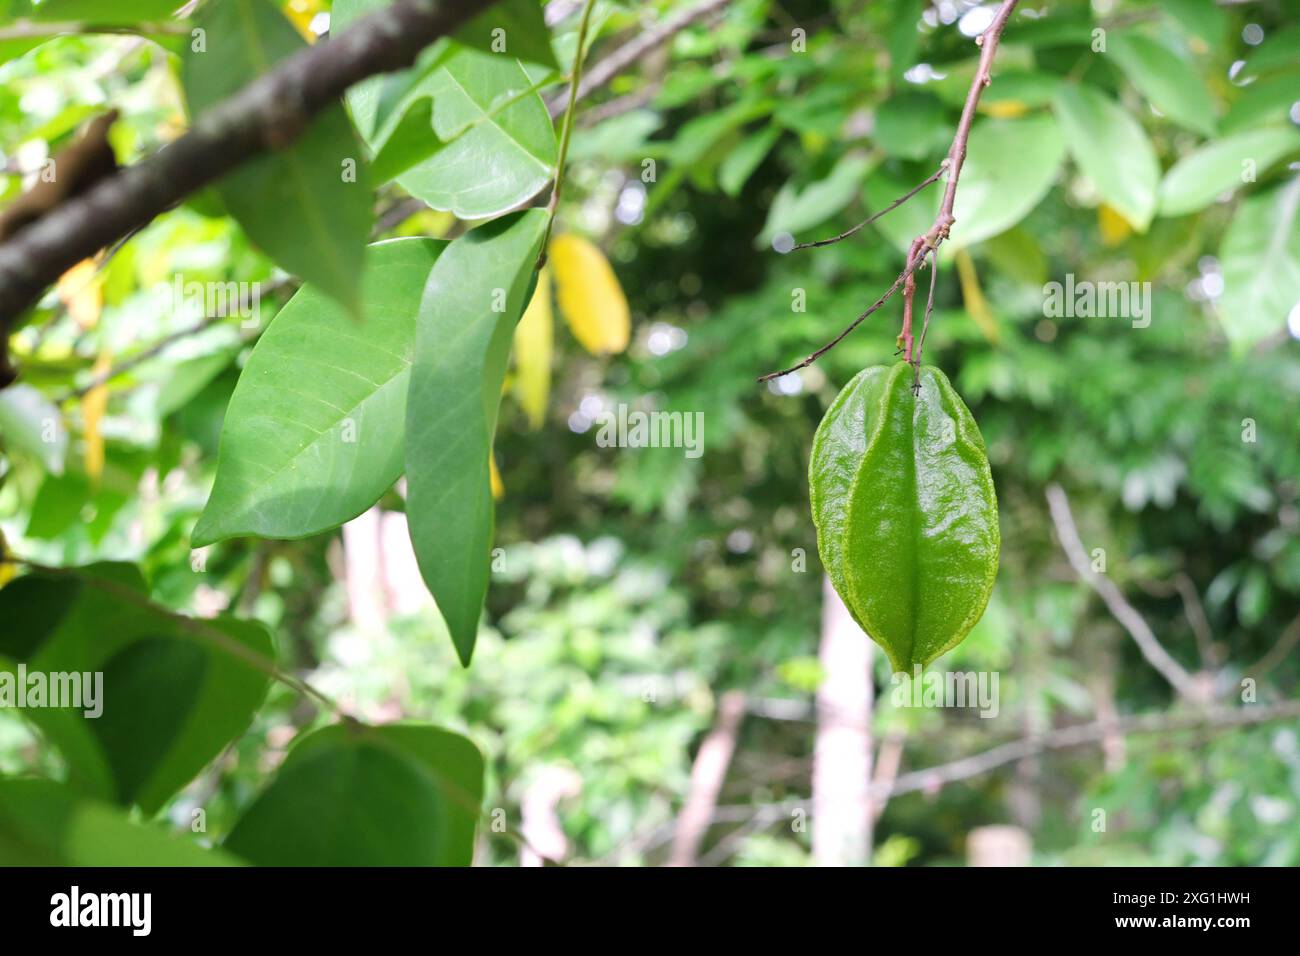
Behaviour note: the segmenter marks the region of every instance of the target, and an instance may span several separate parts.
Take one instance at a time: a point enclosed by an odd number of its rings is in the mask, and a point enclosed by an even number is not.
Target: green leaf
[[[718,184],[725,194],[733,198],[739,195],[743,187],[781,136],[781,128],[769,125],[760,131],[750,135],[723,160],[718,169]]]
[[[358,313],[362,254],[373,223],[372,199],[364,153],[340,103],[322,111],[295,142],[233,170],[216,187],[229,212],[277,264],[321,288]],[[205,50],[195,51],[187,44],[182,63],[182,82],[195,120],[210,108],[271,69],[276,62],[307,46],[297,31],[269,0],[225,0],[204,7],[196,24],[207,32]]]
[[[841,392],[818,426],[810,463],[810,488],[820,556],[832,583],[863,630],[885,650],[895,671],[910,672],[914,666],[925,666],[959,643],[979,620],[989,600],[997,572],[1000,542],[996,499],[983,440],[969,412],[942,372],[925,365],[920,372],[921,393],[912,395],[913,366],[901,363],[864,369]]]
[[[1227,13],[1213,0],[1162,0],[1160,6],[1163,12],[1182,28],[1189,37],[1193,51],[1201,53],[1219,49],[1223,43],[1228,23]]]
[[[16,449],[32,454],[52,474],[59,475],[63,473],[68,441],[67,432],[60,410],[35,387],[23,384],[17,384],[0,391],[0,446],[9,451]]]
[[[223,428],[215,486],[191,538],[196,547],[243,533],[275,538],[298,538],[331,529],[367,510],[400,477],[403,466],[404,409],[420,301],[430,270],[447,243],[415,238],[378,243],[368,248],[361,300],[368,319],[359,326],[337,304],[310,285],[301,288],[276,316],[250,355],[229,404]]]
[[[536,195],[553,178],[556,156],[554,128],[532,78],[519,62],[499,56],[467,50],[454,54],[415,89],[399,116],[422,98],[432,98],[431,128],[426,132],[440,144],[430,157],[397,177],[398,184],[436,209],[451,211],[461,218],[484,218],[499,215]]]
[[[912,199],[876,220],[873,225],[894,247],[906,252],[915,238],[926,231],[933,223],[941,198],[944,183],[936,182]],[[871,213],[878,213],[925,179],[927,173],[914,166],[908,166],[910,179],[894,172],[878,171],[869,176],[864,188],[866,204]],[[964,176],[961,187],[965,188]]]
[[[1223,133],[1235,133],[1258,125],[1284,125],[1290,122],[1289,112],[1297,97],[1296,90],[1300,88],[1300,66],[1287,71],[1278,73],[1259,79],[1238,91],[1238,97],[1231,105],[1222,123]]]
[[[796,236],[834,216],[850,204],[858,194],[867,175],[875,165],[875,160],[859,153],[850,153],[843,156],[825,178],[800,188],[792,179],[781,187],[769,208],[767,220],[756,244],[760,247],[770,244],[773,237],[781,233],[789,233]]]
[[[170,19],[177,9],[184,5],[184,0],[113,0],[109,4],[103,0],[45,0],[40,5],[33,8],[30,15],[33,20],[45,22],[82,22],[98,26],[115,26],[162,22]]]
[[[534,269],[548,217],[543,210],[528,210],[476,228],[452,243],[433,266],[421,306],[406,411],[407,511],[411,537],[423,579],[438,604],[462,663],[469,666],[488,583],[493,512],[489,481],[489,464],[505,369],[515,327],[529,299]]]
[[[362,133],[374,153],[379,177],[395,176],[403,188],[436,209],[452,211],[461,218],[489,218],[516,207],[538,193],[553,177],[557,150],[553,124],[536,87],[543,74],[535,75],[514,57],[465,47],[446,41],[426,50],[416,68],[392,76],[372,78],[350,89],[347,99]],[[355,18],[391,0],[349,0],[335,4],[332,32],[342,32]],[[491,8],[457,37],[464,42],[482,37],[484,49],[490,50],[490,31],[498,25]],[[530,31],[549,45],[549,35],[543,27]],[[506,9],[506,15],[517,18],[525,15]],[[508,28],[512,37],[521,31]]]
[[[942,102],[932,94],[906,90],[886,100],[877,110],[874,140],[889,155],[905,159],[920,160],[945,153],[952,137],[952,122]]]
[[[82,797],[61,784],[39,779],[0,779],[0,866],[95,866],[106,867],[143,866],[239,866],[243,863],[222,851],[204,848],[182,837],[130,821],[120,809]]]
[[[1241,76],[1249,76],[1263,74],[1273,70],[1289,68],[1300,62],[1300,24],[1292,24],[1271,33],[1247,59]]]
[[[1079,168],[1095,186],[1102,199],[1118,212],[1139,232],[1145,232],[1154,216],[1160,171],[1154,150],[1140,124],[1112,99],[1090,87],[1066,84],[1057,92],[1055,106],[1068,147]]]
[[[61,751],[69,767],[71,783],[91,797],[138,805],[151,815],[247,727],[267,688],[267,676],[214,642],[218,640],[269,660],[273,652],[270,634],[258,623],[222,617],[198,622],[173,615],[149,603],[144,583],[134,566],[103,563],[76,570],[77,577],[36,573],[17,578],[0,591],[0,617],[7,625],[0,637],[0,674],[36,673],[103,674],[98,701],[82,698],[82,708],[27,706],[22,712]]]
[[[1111,37],[1109,51],[1131,82],[1155,108],[1180,125],[1206,136],[1214,136],[1216,131],[1212,97],[1201,76],[1188,62],[1161,43],[1141,34],[1124,31]]]
[[[541,4],[533,0],[501,0],[471,21],[455,34],[455,40],[462,45],[485,52],[538,64],[558,70],[560,66],[551,47],[550,32],[546,25]],[[390,4],[394,0],[334,0],[332,7],[331,32],[337,35],[357,20],[374,11]],[[503,31],[499,36],[493,33],[498,29]]]
[[[1166,216],[1184,215],[1205,208],[1221,196],[1262,175],[1275,163],[1300,149],[1300,131],[1293,128],[1268,128],[1250,130],[1212,142],[1182,158],[1166,174],[1160,188],[1160,213]]]
[[[256,864],[270,866],[468,866],[472,861],[475,830],[482,800],[484,764],[478,749],[464,737],[427,725],[395,724],[373,727],[347,722],[310,733],[294,746],[274,780],[246,811],[225,842],[226,849]]]
[[[1219,256],[1224,280],[1224,290],[1218,304],[1220,320],[1230,340],[1239,347],[1249,346],[1285,328],[1289,313],[1300,301],[1300,181],[1300,176],[1282,187],[1250,197],[1241,204],[1224,236]]]
[[[550,31],[546,25],[542,5],[535,0],[504,0],[493,5],[456,33],[456,40],[461,44],[499,56],[505,56],[559,70],[560,66],[551,45]]]
[[[1041,113],[1012,119],[985,119],[976,125],[969,140],[967,156],[961,174],[954,207],[955,224],[952,228],[950,241],[944,245],[948,255],[996,235],[1017,224],[1037,205],[1056,180],[1065,153],[1061,129],[1049,113]],[[937,211],[943,187],[942,181],[934,186],[933,208]]]

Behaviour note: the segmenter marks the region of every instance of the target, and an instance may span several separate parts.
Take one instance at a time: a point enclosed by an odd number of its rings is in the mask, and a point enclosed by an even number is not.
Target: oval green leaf
[[[1113,99],[1089,86],[1064,84],[1058,91],[1054,103],[1071,153],[1083,174],[1093,183],[1101,197],[1124,217],[1137,232],[1145,232],[1155,213],[1160,170],[1154,149],[1141,125]]]
[[[1211,204],[1220,196],[1260,177],[1276,162],[1289,154],[1300,151],[1300,131],[1283,127],[1267,127],[1250,130],[1215,141],[1183,157],[1166,174],[1160,188],[1160,213],[1164,216],[1177,216],[1197,211]]]
[[[975,125],[969,140],[967,158],[961,173],[954,209],[955,223],[952,227],[950,241],[942,247],[948,255],[998,234],[1016,225],[1038,205],[1058,176],[1065,148],[1060,127],[1052,115],[1046,112],[1012,119],[983,119]],[[938,183],[930,190],[935,211],[941,200],[943,185]]]
[[[308,284],[278,313],[254,349],[240,377],[224,420],[215,486],[191,539],[196,547],[236,535],[251,534],[273,538],[298,538],[331,529],[365,511],[401,476],[403,465],[403,417],[418,311],[425,284],[445,242],[414,237],[369,246],[361,300],[368,318],[358,325],[335,301]]]
[[[912,395],[913,367],[902,363],[864,369],[843,389],[822,420],[814,440],[810,469],[812,508],[821,558],[831,581],[862,629],[885,650],[895,671],[905,672],[927,665],[963,640],[985,611],[996,577],[1000,545],[996,498],[983,440],[969,411],[942,372],[928,366],[921,368],[919,395]]]
[[[1284,329],[1290,312],[1300,301],[1300,176],[1284,186],[1251,197],[1241,204],[1226,232],[1219,252],[1225,287],[1217,306],[1220,320],[1229,339],[1239,348],[1247,347]]]
[[[536,261],[548,217],[543,210],[529,210],[482,225],[451,243],[432,269],[421,308],[406,408],[407,513],[411,538],[423,579],[436,600],[462,663],[469,665],[488,583],[493,511],[489,480],[490,458],[504,376],[514,330],[529,299]]]
[[[1214,101],[1201,76],[1189,62],[1158,41],[1134,32],[1125,32],[1112,36],[1109,51],[1133,85],[1153,106],[1179,125],[1206,136],[1215,135],[1217,125],[1214,113]]]

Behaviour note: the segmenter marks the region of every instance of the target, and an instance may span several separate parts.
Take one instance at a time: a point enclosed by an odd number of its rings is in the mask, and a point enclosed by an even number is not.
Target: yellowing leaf
[[[1113,247],[1124,241],[1132,233],[1132,228],[1129,222],[1116,210],[1108,204],[1104,203],[1098,207],[1098,223],[1100,235],[1103,245],[1107,247]]]
[[[505,491],[503,483],[497,466],[495,460],[495,455],[489,457],[490,471],[490,487],[492,496],[494,500],[500,500],[504,497]]]
[[[587,240],[571,233],[554,237],[549,248],[549,258],[557,287],[557,301],[570,330],[586,350],[596,355],[618,353],[627,348],[630,332],[630,315],[627,300],[610,265],[601,251]]]
[[[981,112],[993,118],[1017,118],[1028,112],[1028,106],[1020,100],[1006,100],[992,101],[981,105]]]
[[[320,11],[320,0],[289,0],[284,9],[286,16],[309,43],[314,43],[317,38],[310,28],[311,22]]]
[[[102,474],[105,460],[104,443],[100,425],[107,405],[108,395],[107,383],[96,386],[88,391],[82,401],[84,452],[85,470],[92,483],[97,483]],[[98,377],[107,373],[111,367],[111,354],[106,350],[101,353],[94,366],[93,371],[94,376]]]
[[[512,391],[526,415],[531,428],[538,429],[544,420],[551,382],[551,364],[553,344],[553,319],[551,302],[549,269],[543,268],[539,274],[533,296],[514,334],[514,348],[516,372],[511,381]]]
[[[2,531],[0,531],[0,588],[5,585],[16,576],[16,567],[8,558],[6,541]]]
[[[97,264],[91,259],[85,259],[66,271],[58,282],[58,293],[69,314],[82,330],[90,329],[97,323],[102,309],[103,301],[102,278],[99,274]]]
[[[983,294],[973,260],[964,248],[956,253],[955,260],[966,311],[975,322],[986,339],[991,343],[996,344],[1000,337],[997,323]]]

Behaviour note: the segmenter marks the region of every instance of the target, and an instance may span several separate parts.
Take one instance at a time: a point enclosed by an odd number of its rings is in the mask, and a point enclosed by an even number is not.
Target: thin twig
[[[832,340],[795,365],[785,369],[760,376],[757,381],[764,382],[787,375],[813,364],[821,356],[833,348],[853,331],[859,324],[885,304],[919,265],[919,261],[909,263],[887,291]]]
[[[696,6],[675,14],[621,46],[592,66],[586,77],[572,91],[578,101],[605,85],[615,76],[639,60],[651,51],[666,43],[679,32],[694,23],[722,9],[731,0],[706,0]],[[566,105],[563,98],[557,97],[547,104],[552,118],[558,117]],[[572,110],[572,94],[568,108]]]
[[[1020,738],[950,762],[900,775],[893,782],[873,781],[869,788],[873,799],[890,798],[914,792],[932,793],[946,785],[981,776],[1003,766],[1048,752],[1101,743],[1110,733],[1130,736],[1191,731],[1217,732],[1282,720],[1300,719],[1300,699],[1268,705],[1249,705],[1242,708],[1134,715],[1117,720],[1098,721],[1061,728],[1039,735]],[[771,820],[782,818],[792,811],[809,805],[809,798],[800,796],[758,808],[757,814]],[[723,805],[715,813],[713,823],[739,822],[753,819],[757,813],[752,805]]]
[[[579,26],[577,44],[569,87],[568,106],[564,116],[558,148],[554,184],[548,205],[548,218],[535,269],[541,270],[547,260],[547,249],[562,191],[565,168],[579,88],[582,79],[583,63],[586,51],[585,46],[591,14],[596,0],[586,0]]]
[[[338,704],[306,681],[285,672],[272,660],[241,643],[201,618],[192,618],[155,603],[147,596],[123,584],[86,573],[80,569],[47,566],[10,555],[4,559],[42,575],[76,580],[125,602],[152,611],[168,618],[181,630],[239,660],[263,674],[318,702],[328,711],[336,714],[341,712]]]
[[[230,314],[206,316],[195,323],[165,336],[150,346],[101,373],[97,374],[82,385],[67,391],[54,400],[59,404],[82,398],[91,391],[125,374],[158,355],[178,342],[201,333],[223,322]],[[267,283],[258,296],[273,294],[298,281],[293,276],[283,276]],[[249,308],[249,296],[246,292],[232,312],[238,316]]]
[[[924,345],[933,310],[938,268],[937,251],[932,251],[930,257],[931,278],[924,317],[922,331],[917,347],[914,364],[914,373],[913,394],[918,395],[921,387],[919,380],[920,368]]]
[[[1246,670],[1245,674],[1257,680],[1262,677],[1285,660],[1300,642],[1300,616],[1296,616],[1284,630],[1276,644],[1254,665]]]
[[[83,22],[38,22],[22,19],[7,27],[0,28],[0,41],[31,39],[44,39],[67,34],[89,35],[102,34],[144,36],[155,35],[183,35],[189,33],[189,27],[183,23],[143,23],[130,26],[98,24]]]
[[[792,247],[791,251],[828,246],[851,237],[864,228],[900,206],[942,177],[949,165],[949,161],[946,157],[931,175],[911,190],[895,200],[883,209],[865,219],[849,229],[835,236],[820,240],[800,243]]]
[[[1098,594],[1112,615],[1131,636],[1145,659],[1182,696],[1190,701],[1204,702],[1207,695],[1199,683],[1164,649],[1143,617],[1128,601],[1110,579],[1093,571],[1073,517],[1066,492],[1059,485],[1051,484],[1046,491],[1050,513],[1063,549],[1076,574]]]
[[[758,381],[763,382],[788,374],[810,365],[840,342],[908,280],[928,253],[937,249],[948,236],[955,221],[953,211],[957,186],[966,155],[969,137],[982,91],[991,83],[991,68],[1002,34],[1018,0],[1004,0],[990,25],[975,41],[981,48],[979,65],[971,84],[944,167],[949,173],[939,212],[933,224],[912,242],[904,270],[884,296],[832,340],[799,363],[785,370],[760,376]],[[906,360],[911,361],[910,329],[904,344]]]

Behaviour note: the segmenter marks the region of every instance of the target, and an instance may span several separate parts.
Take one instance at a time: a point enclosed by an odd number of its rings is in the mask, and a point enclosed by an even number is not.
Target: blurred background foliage
[[[257,330],[217,321],[86,394],[93,373],[134,357],[202,318],[162,308],[155,287],[172,279],[264,282],[262,327],[294,287],[203,197],[163,216],[122,247],[97,275],[69,278],[13,340],[25,383],[59,405],[73,435],[62,475],[7,439],[0,490],[0,527],[16,552],[53,565],[116,559],[141,563],[159,601],[191,613],[238,607],[273,626],[281,658],[366,719],[424,718],[467,732],[490,758],[480,863],[515,863],[521,847],[489,825],[498,807],[516,827],[531,794],[552,788],[570,862],[663,863],[696,753],[724,690],[743,689],[751,703],[701,859],[743,865],[809,862],[809,834],[759,810],[809,795],[822,581],[807,499],[806,467],[813,430],[840,386],[863,366],[893,361],[898,308],[885,308],[815,366],[763,386],[754,381],[827,341],[894,280],[906,241],[929,223],[934,190],[844,244],[780,256],[772,237],[820,238],[849,226],[925,177],[945,154],[975,64],[972,37],[993,4],[737,0],[610,82],[581,106],[560,225],[605,249],[633,311],[632,343],[623,355],[594,357],[558,326],[544,423],[535,430],[513,394],[505,397],[495,451],[502,483],[493,584],[473,667],[463,671],[417,579],[392,572],[363,616],[352,532],[286,542],[230,541],[193,554],[187,539],[211,485],[223,411]],[[1051,481],[1066,488],[1087,547],[1106,549],[1106,571],[1187,671],[1214,670],[1234,695],[1242,674],[1257,676],[1260,703],[1295,697],[1300,599],[1300,223],[1296,217],[1300,27],[1293,2],[1035,2],[1009,27],[981,113],[963,190],[997,189],[975,218],[1000,227],[942,260],[925,359],[947,371],[984,432],[1000,503],[1004,543],[1000,578],[986,617],[941,666],[1001,673],[1000,715],[892,708],[886,664],[878,654],[876,732],[904,740],[903,770],[926,768],[1044,728],[1181,706],[1117,623],[1065,563],[1043,496]],[[885,866],[960,864],[972,827],[1011,822],[1031,832],[1036,863],[1300,864],[1300,746],[1294,721],[1235,731],[1133,737],[1118,763],[1084,747],[889,801],[875,829],[874,861]],[[99,109],[122,110],[112,141],[121,161],[137,159],[176,135],[184,123],[172,55],[146,39],[62,36],[0,66],[1,200]],[[1281,145],[1244,185],[1236,152],[1225,189],[1204,169],[1211,198],[1191,212],[1134,223],[1072,157],[1053,164],[1027,125],[975,152],[982,124],[1048,121],[1059,83],[1081,83],[1120,104],[1165,170],[1209,142],[1268,130]],[[249,733],[165,811],[180,825],[202,804],[218,837],[315,712],[279,687]],[[704,454],[597,447],[596,417],[620,405],[704,414]],[[1065,278],[1151,282],[1151,321],[1047,316],[1043,284]],[[696,0],[600,5],[594,58]],[[0,771],[55,767],[57,760],[18,719],[0,712]],[[404,568],[400,486],[355,534],[379,535],[381,562]],[[1094,50],[1096,31],[1158,44],[1175,66],[1141,68]],[[394,225],[392,234],[455,234],[463,225],[428,211]],[[289,0],[283,5],[305,29],[324,30],[328,2]],[[577,5],[553,3],[560,50]],[[1121,182],[1133,174],[1123,149],[1110,156]],[[1106,832],[1091,828],[1093,809],[1107,808]],[[1055,169],[1036,195],[1031,173]]]

